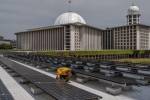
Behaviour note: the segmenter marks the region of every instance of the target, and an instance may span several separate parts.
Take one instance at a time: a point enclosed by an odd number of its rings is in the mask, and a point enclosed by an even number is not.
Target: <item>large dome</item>
[[[86,24],[85,20],[78,14],[73,12],[67,12],[65,13],[64,13],[57,17],[56,21],[55,21],[54,25],[59,25],[66,24],[75,23],[80,22],[78,23]]]

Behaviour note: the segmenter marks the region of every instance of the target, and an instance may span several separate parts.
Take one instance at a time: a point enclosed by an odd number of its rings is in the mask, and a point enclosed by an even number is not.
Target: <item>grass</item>
[[[75,55],[76,56],[88,56],[103,55],[113,55],[128,54],[132,54],[135,52],[132,50],[103,50],[99,51],[53,51],[39,52],[36,54],[50,55],[58,55],[71,56]]]
[[[88,56],[103,55],[130,55],[137,54],[135,55],[140,54],[150,54],[150,50],[100,50],[98,51],[36,51],[32,52],[35,54],[46,55],[51,55],[55,56],[59,55],[64,56]],[[11,50],[13,52],[18,51],[22,52],[20,51],[25,52],[27,51],[25,50]]]
[[[147,58],[142,58],[136,59],[138,58],[134,59],[133,58],[131,59],[121,59],[116,61],[125,62],[136,63],[149,64],[150,64],[150,57],[149,59]]]

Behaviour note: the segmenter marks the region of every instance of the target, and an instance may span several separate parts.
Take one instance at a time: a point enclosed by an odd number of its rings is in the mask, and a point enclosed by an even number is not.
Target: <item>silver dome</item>
[[[57,17],[56,21],[55,21],[54,25],[59,25],[66,24],[75,23],[80,22],[78,23],[86,24],[85,20],[78,14],[73,12],[67,12],[65,13],[64,13]]]
[[[133,5],[129,7],[131,8],[128,9],[128,13],[131,14],[140,14],[140,10],[138,6]]]

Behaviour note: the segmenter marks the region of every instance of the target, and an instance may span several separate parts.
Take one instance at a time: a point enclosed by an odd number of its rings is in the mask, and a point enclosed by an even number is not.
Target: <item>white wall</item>
[[[10,41],[2,41],[4,40],[0,41],[0,44],[10,44]]]
[[[97,29],[92,28],[87,26],[83,26],[81,29],[80,34],[81,50],[101,50],[102,48],[101,41],[102,41],[101,37],[102,39],[102,31]]]

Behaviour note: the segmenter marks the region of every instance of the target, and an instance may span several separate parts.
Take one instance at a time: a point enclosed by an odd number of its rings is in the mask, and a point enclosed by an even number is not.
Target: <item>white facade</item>
[[[81,43],[80,41],[81,45],[81,50],[101,50],[102,48],[102,43],[101,45],[102,37],[102,31],[100,30],[89,27],[83,27],[81,30],[82,35],[81,33],[80,36],[81,41],[80,39]]]
[[[92,27],[87,25],[81,24],[79,26],[78,22],[77,24],[70,24],[55,26],[44,28],[37,29],[33,29],[28,31],[16,33],[17,37],[17,47],[18,49],[31,50],[40,50],[44,51],[49,50],[69,50],[73,51],[80,50],[98,50],[102,49],[101,43],[102,33],[103,30]]]
[[[63,50],[64,48],[64,27],[60,26],[61,27],[49,28],[37,29],[24,32],[16,33],[17,39],[17,47],[18,49],[29,50],[44,50],[42,51],[49,50]]]

